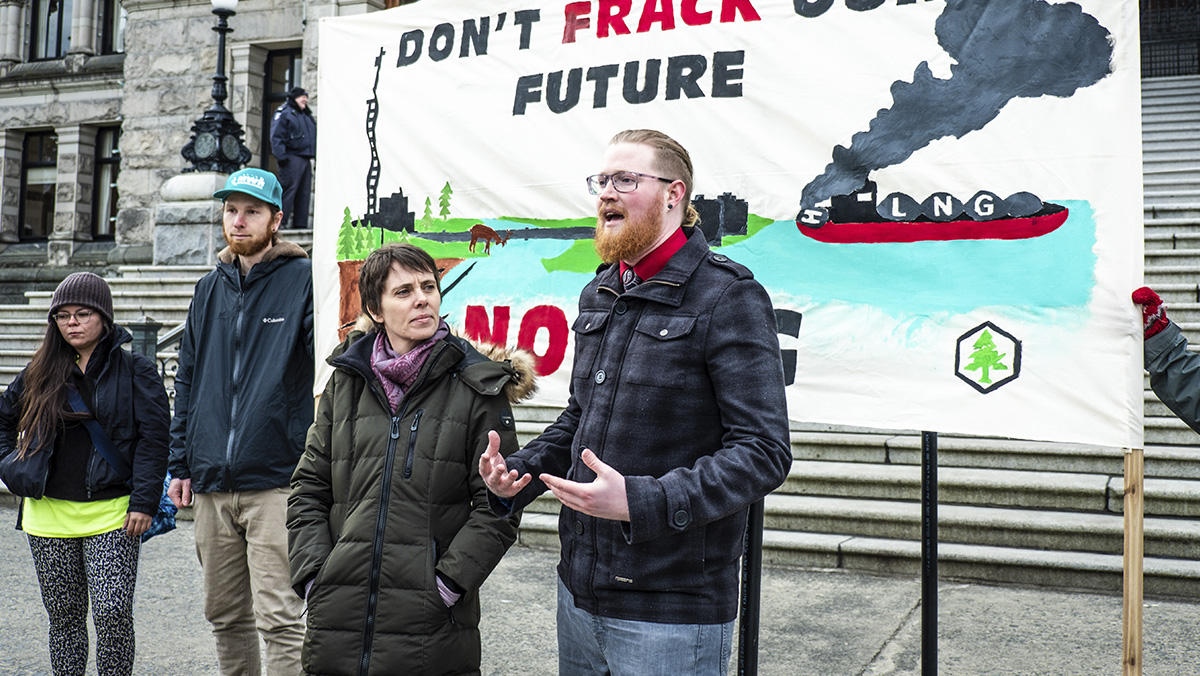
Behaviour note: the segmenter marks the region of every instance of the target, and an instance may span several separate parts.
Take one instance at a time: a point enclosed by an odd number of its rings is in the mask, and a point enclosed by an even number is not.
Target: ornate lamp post
[[[250,161],[252,154],[242,141],[244,131],[223,103],[227,96],[225,68],[225,35],[233,31],[228,25],[228,18],[234,16],[238,0],[211,0],[213,12],[219,19],[213,30],[219,34],[219,42],[216,72],[213,76],[212,97],[214,102],[192,126],[193,135],[180,152],[192,165],[183,171],[210,171],[230,174]]]

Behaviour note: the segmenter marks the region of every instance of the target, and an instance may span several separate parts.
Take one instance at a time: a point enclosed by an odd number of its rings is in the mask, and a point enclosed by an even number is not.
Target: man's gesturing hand
[[[571,509],[594,517],[622,521],[629,521],[629,509],[624,476],[603,462],[589,449],[584,449],[581,455],[583,462],[597,474],[596,480],[590,483],[579,483],[545,474],[539,476],[560,502]]]
[[[529,473],[519,477],[515,470],[508,470],[504,459],[499,452],[500,439],[498,433],[494,431],[488,431],[488,447],[481,456],[479,463],[479,472],[488,488],[493,494],[506,499],[514,496],[518,493],[533,479]]]

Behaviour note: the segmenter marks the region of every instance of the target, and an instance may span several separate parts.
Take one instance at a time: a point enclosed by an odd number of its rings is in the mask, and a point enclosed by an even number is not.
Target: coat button
[[[719,262],[725,262],[729,260],[726,256],[717,254],[719,255],[713,255],[713,260]]]
[[[690,518],[687,512],[683,510],[677,510],[673,516],[673,521],[675,526],[681,528],[689,524]]]
[[[577,535],[582,535],[584,532],[584,527],[582,523],[577,520],[574,525],[574,530]]]
[[[659,333],[659,335],[664,337],[668,335],[669,331],[666,329],[662,329]]]
[[[606,378],[606,373],[602,370],[598,370],[595,375],[594,379],[597,384],[602,384]]]
[[[614,312],[619,315],[624,315],[627,311],[627,304],[623,301],[617,301],[614,305]]]

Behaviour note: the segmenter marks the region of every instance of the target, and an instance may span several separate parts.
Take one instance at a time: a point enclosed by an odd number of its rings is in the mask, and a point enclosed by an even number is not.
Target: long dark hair
[[[56,433],[65,428],[65,420],[79,418],[78,414],[63,409],[67,386],[78,355],[75,350],[63,337],[57,326],[53,322],[48,326],[42,342],[24,372],[24,388],[21,396],[22,412],[18,425],[18,458],[23,458],[44,449]],[[110,332],[112,327],[100,312],[96,312],[96,319],[104,321],[105,325],[100,341]]]

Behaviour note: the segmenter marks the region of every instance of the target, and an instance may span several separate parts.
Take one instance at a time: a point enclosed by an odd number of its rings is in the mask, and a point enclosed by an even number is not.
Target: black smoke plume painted
[[[1014,98],[1048,96],[1069,97],[1078,89],[1095,84],[1109,73],[1113,48],[1110,33],[1076,3],[1050,4],[1042,0],[947,0],[947,7],[936,22],[935,31],[939,44],[956,62],[948,79],[935,79],[926,61],[917,66],[912,83],[901,81],[892,84],[893,107],[880,110],[867,131],[854,134],[849,147],[836,146],[826,170],[803,189],[800,206],[807,209],[833,196],[849,194],[863,187],[871,171],[900,163],[935,139],[951,136],[959,138],[986,125]]]

